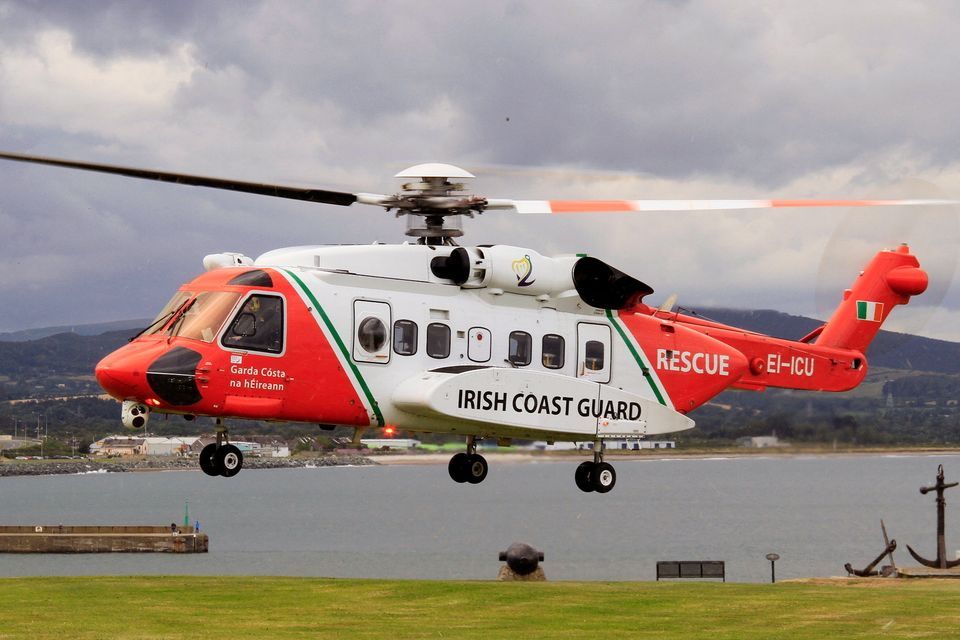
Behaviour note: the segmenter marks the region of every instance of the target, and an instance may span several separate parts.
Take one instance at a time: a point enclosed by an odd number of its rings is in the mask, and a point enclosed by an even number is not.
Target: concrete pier
[[[918,566],[916,567],[898,567],[897,572],[897,577],[910,579],[921,578],[933,578],[960,579],[960,567],[949,569],[941,569]]]
[[[64,525],[0,525],[0,553],[88,553],[133,552],[202,553],[208,552],[208,534],[194,532],[194,527],[182,526],[174,530],[169,526],[86,526]]]

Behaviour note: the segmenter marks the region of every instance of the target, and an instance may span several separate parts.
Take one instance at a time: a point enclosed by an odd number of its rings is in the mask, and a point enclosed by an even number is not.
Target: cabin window
[[[509,338],[509,346],[508,361],[517,366],[525,366],[530,364],[532,352],[532,338],[530,334],[522,331],[515,331],[510,333]]]
[[[427,353],[430,357],[439,359],[448,357],[450,353],[451,330],[447,325],[440,323],[431,323],[427,326],[426,337],[426,347]]]
[[[610,349],[611,343],[611,329],[609,325],[605,325],[593,323],[577,323],[577,377],[591,380],[600,383],[608,383],[610,380],[613,352],[607,353]]]
[[[361,347],[366,351],[372,353],[376,352],[382,349],[387,339],[387,331],[383,322],[377,317],[370,316],[362,320],[358,327],[358,341]]]
[[[387,302],[358,299],[354,301],[354,325],[352,354],[354,361],[360,363],[389,364],[391,352],[390,332],[391,324],[391,309]]]
[[[585,342],[584,355],[585,353],[584,366],[586,370],[593,371],[601,371],[604,367],[604,344],[596,340],[589,340]]]
[[[249,297],[240,309],[221,340],[223,347],[275,353],[281,353],[283,349],[284,328],[283,301],[280,297],[256,294]]]
[[[418,327],[414,321],[408,320],[398,320],[394,323],[393,346],[394,352],[400,355],[414,355],[417,351]]]
[[[563,337],[555,334],[545,334],[542,339],[542,363],[544,367],[551,369],[561,369],[564,365],[565,342]]]

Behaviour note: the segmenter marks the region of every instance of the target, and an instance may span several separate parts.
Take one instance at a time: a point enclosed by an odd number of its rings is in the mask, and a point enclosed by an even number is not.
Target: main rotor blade
[[[634,212],[701,211],[718,210],[738,210],[815,207],[861,207],[939,205],[959,205],[960,200],[934,199],[868,200],[832,200],[810,199],[789,200],[783,199],[775,200],[519,200],[489,199],[487,209],[513,209],[522,214],[536,214]]]
[[[0,152],[0,159],[42,164],[119,175],[162,182],[199,186],[297,200],[345,206],[349,206],[358,200],[357,195],[350,193],[243,181],[128,167],[35,156],[4,152]]]

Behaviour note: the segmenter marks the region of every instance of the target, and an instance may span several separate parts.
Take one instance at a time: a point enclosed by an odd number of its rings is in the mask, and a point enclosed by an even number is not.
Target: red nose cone
[[[142,368],[136,366],[133,362],[134,358],[121,353],[123,349],[105,356],[97,365],[95,369],[95,375],[98,382],[105,391],[115,398],[120,399],[129,399],[138,398],[143,395],[143,381]]]

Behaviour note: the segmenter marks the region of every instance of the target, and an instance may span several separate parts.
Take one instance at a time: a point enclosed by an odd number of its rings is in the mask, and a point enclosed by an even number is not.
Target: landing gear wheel
[[[486,478],[488,471],[488,464],[484,457],[478,454],[472,454],[467,456],[467,463],[465,467],[466,473],[466,481],[472,484],[477,484],[481,482]]]
[[[199,464],[202,471],[209,476],[216,476],[221,475],[216,463],[215,459],[217,448],[216,444],[212,443],[205,446],[201,451],[199,457]]]
[[[460,483],[467,482],[468,476],[468,470],[469,458],[466,453],[461,452],[452,456],[448,464],[448,471],[450,476],[455,482]]]
[[[229,444],[225,444],[216,451],[215,458],[215,462],[220,474],[225,477],[231,477],[237,474],[242,469],[243,463],[243,456],[240,450],[236,446]]]
[[[578,466],[575,472],[575,482],[577,487],[584,492],[593,492],[595,489],[591,481],[591,474],[595,468],[595,463],[589,461],[585,461]]]
[[[599,493],[605,493],[610,491],[614,486],[616,482],[616,472],[611,464],[603,462],[599,462],[595,467],[593,471],[590,475],[590,480],[595,491]]]

